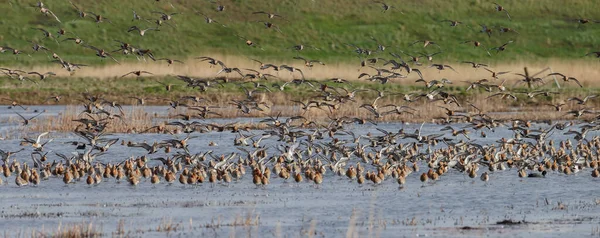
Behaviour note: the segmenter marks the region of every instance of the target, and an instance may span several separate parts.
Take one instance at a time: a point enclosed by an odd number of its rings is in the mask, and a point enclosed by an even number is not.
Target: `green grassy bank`
[[[212,53],[254,57],[266,60],[288,59],[297,55],[329,62],[343,62],[358,61],[357,55],[349,44],[376,51],[377,44],[371,37],[387,47],[386,51],[399,53],[403,51],[410,54],[444,52],[436,57],[443,60],[468,60],[488,62],[503,62],[517,60],[532,60],[548,58],[579,59],[588,52],[595,51],[600,42],[600,23],[579,24],[573,19],[600,16],[599,1],[589,1],[577,0],[565,2],[552,0],[499,1],[509,12],[511,21],[504,12],[496,12],[494,3],[489,1],[435,1],[429,0],[387,1],[394,7],[384,13],[381,5],[372,1],[346,0],[319,1],[303,0],[251,1],[220,1],[216,3],[196,0],[126,1],[107,0],[97,1],[71,1],[84,12],[92,12],[108,18],[110,22],[97,23],[90,17],[80,18],[76,9],[66,0],[54,0],[44,1],[45,6],[60,19],[60,23],[52,17],[41,14],[34,1],[19,1],[9,0],[0,2],[0,45],[18,49],[26,53],[15,56],[7,52],[0,54],[0,66],[46,64],[50,62],[49,56],[41,52],[31,52],[31,41],[43,45],[70,62],[93,64],[115,63],[110,60],[102,60],[96,56],[94,51],[63,39],[77,36],[89,44],[108,51],[119,49],[119,44],[115,40],[129,43],[143,49],[151,49],[157,58],[166,57],[180,59]],[[156,27],[153,23],[141,20],[133,20],[133,10],[148,21],[154,21],[162,16],[153,12],[178,13],[155,31],[149,31],[142,37],[136,32],[126,32],[133,25],[143,28]],[[484,50],[462,42],[468,40],[480,41],[486,48],[496,47],[512,40],[505,51],[488,56]],[[58,37],[57,41],[44,37],[42,31],[31,28],[44,28],[56,36],[59,29],[66,29],[67,35]],[[417,40],[430,40],[439,44],[424,48],[421,44],[410,45]],[[113,56],[119,61],[136,61],[135,57],[122,55],[117,52]],[[270,19],[264,14],[251,14],[257,11],[275,12],[283,17]],[[256,21],[267,21],[276,25],[282,32],[264,27],[263,23]],[[484,24],[493,30],[491,37],[481,31],[480,24]],[[290,48],[298,44],[310,46],[298,53]],[[201,12],[219,23],[206,24],[204,16],[195,13]],[[452,28],[445,19],[457,20],[464,23]],[[249,47],[238,35],[253,41],[257,47]],[[499,33],[499,27],[511,28],[518,32]],[[385,51],[369,56],[391,58]],[[226,6],[224,11],[216,11],[218,5]]]

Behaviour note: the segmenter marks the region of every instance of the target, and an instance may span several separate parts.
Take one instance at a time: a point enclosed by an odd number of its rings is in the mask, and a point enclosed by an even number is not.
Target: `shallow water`
[[[518,179],[515,171],[505,171],[493,174],[488,184],[453,172],[438,181],[422,185],[417,176],[409,176],[406,187],[400,189],[391,178],[379,186],[365,185],[361,186],[338,177],[327,177],[322,185],[317,188],[311,183],[297,184],[276,179],[265,188],[256,188],[248,178],[227,186],[206,184],[195,186],[175,184],[171,185],[161,184],[155,186],[146,181],[135,187],[112,180],[90,187],[82,182],[65,186],[59,178],[43,182],[39,187],[17,187],[12,183],[1,186],[0,228],[14,235],[18,231],[41,230],[42,225],[47,229],[55,229],[59,224],[90,222],[100,226],[106,234],[116,232],[119,221],[123,220],[126,232],[138,236],[164,236],[164,232],[157,232],[157,227],[167,220],[179,225],[180,229],[170,233],[185,235],[227,236],[233,234],[266,237],[275,236],[278,225],[285,236],[295,237],[304,236],[314,221],[314,232],[320,236],[343,236],[353,229],[359,237],[370,236],[417,236],[506,235],[556,237],[590,235],[593,228],[600,222],[597,189],[590,189],[596,182],[587,172],[571,176],[551,174],[545,179]],[[230,226],[237,219],[244,219],[248,216],[259,221],[257,226]],[[528,222],[522,225],[495,225],[505,219]],[[557,201],[567,205],[565,210],[557,209]],[[475,229],[460,229],[467,226]],[[546,205],[546,197],[550,204]]]
[[[416,172],[408,176],[406,185],[400,188],[394,179],[389,178],[376,187],[369,182],[361,185],[328,171],[322,184],[318,186],[308,182],[297,183],[273,177],[270,185],[258,189],[251,181],[251,174],[246,174],[242,180],[227,185],[223,184],[182,185],[178,183],[153,185],[145,180],[135,187],[125,182],[118,183],[113,178],[104,180],[100,185],[89,186],[83,181],[65,186],[60,178],[52,178],[36,186],[16,187],[13,176],[5,179],[0,188],[0,227],[8,236],[28,235],[33,231],[54,232],[58,226],[84,222],[97,225],[104,235],[126,235],[144,237],[187,236],[324,237],[399,237],[434,236],[438,237],[479,236],[555,237],[590,236],[600,223],[600,196],[596,187],[597,179],[590,176],[590,169],[569,176],[550,171],[546,178],[518,178],[516,169],[490,172],[490,182],[482,182],[479,178],[471,179],[466,174],[451,170],[438,181],[421,183]],[[211,151],[216,156],[233,152],[244,154],[231,144],[237,133],[193,133],[188,145],[192,153]],[[72,134],[51,132],[52,141],[43,150],[49,152],[49,160],[60,160],[54,153],[72,153],[76,148],[65,142],[82,139]],[[358,134],[382,135],[376,128],[395,132],[402,128],[409,133],[419,128],[420,124],[383,123],[376,125],[351,125],[347,128]],[[121,146],[120,142],[95,160],[105,163],[122,161],[131,156],[140,156],[146,153],[144,149]],[[173,138],[173,135],[151,134],[114,134],[107,137],[136,142],[146,141],[151,142]],[[475,132],[470,137],[480,144],[491,144],[502,137],[511,138],[512,132],[501,126],[494,131],[486,131],[488,138],[481,138]],[[0,149],[11,151],[21,148],[18,139],[0,140]],[[33,149],[25,146],[26,150],[15,155],[18,161],[32,163],[29,154]],[[270,137],[263,142],[272,154],[281,143]],[[424,124],[422,134],[439,133],[440,125]],[[550,137],[556,141],[571,138],[556,130]],[[506,220],[523,223],[500,225],[496,223]],[[153,158],[166,156],[162,151],[148,157]],[[64,110],[59,107],[48,107],[48,112]],[[0,131],[18,125],[0,125]],[[120,222],[125,233],[117,233]],[[159,161],[151,161],[149,165],[158,165]],[[590,132],[588,139],[598,134]],[[219,146],[207,146],[212,141]],[[256,130],[250,133],[259,134],[264,132]],[[397,141],[406,144],[410,139]],[[172,229],[164,232],[169,223]],[[544,128],[549,125],[533,125]],[[464,127],[463,123],[453,127]],[[175,135],[181,139],[186,135]],[[350,139],[347,135],[339,139]],[[421,164],[422,171],[427,165]]]

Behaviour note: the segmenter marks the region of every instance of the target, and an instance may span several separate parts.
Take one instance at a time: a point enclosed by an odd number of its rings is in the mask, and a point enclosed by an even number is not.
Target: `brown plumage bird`
[[[483,172],[480,178],[480,179],[485,182],[489,181],[489,177],[488,172]]]
[[[303,181],[303,178],[301,174],[302,173],[296,172],[294,176],[294,178],[295,182],[299,183]]]
[[[179,60],[175,60],[167,58],[162,58],[158,59],[155,59],[158,61],[163,60],[161,61],[166,61],[169,67],[171,65],[174,63],[177,63],[184,64],[184,62]]]
[[[314,176],[313,181],[317,186],[321,184],[323,181],[323,177],[321,173],[316,173]]]
[[[502,6],[497,3],[492,3],[495,4],[495,10],[498,12],[505,12],[509,20],[512,20],[508,11]]]
[[[422,173],[420,177],[420,181],[424,183],[428,181],[429,177],[427,174],[428,173]]]
[[[64,173],[63,180],[64,183],[67,184],[71,183],[73,180],[73,174],[70,169],[66,169],[68,170]]]
[[[136,70],[138,71],[132,71],[128,73],[121,76],[121,78],[125,77],[132,74],[138,76],[136,77],[140,77],[143,74],[148,74],[153,75],[153,73],[146,71],[140,70]]]
[[[254,14],[264,14],[270,19],[272,19],[276,17],[283,18],[282,16],[276,13],[269,12],[263,11],[259,11],[251,13]]]
[[[565,75],[561,73],[555,72],[557,73],[551,73],[547,75],[550,76],[559,76],[565,83],[570,81],[574,81],[575,83],[581,87],[583,87],[579,80],[573,77]]]

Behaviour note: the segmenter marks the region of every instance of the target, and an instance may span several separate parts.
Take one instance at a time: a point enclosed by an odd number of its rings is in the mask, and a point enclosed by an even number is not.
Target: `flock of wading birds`
[[[549,127],[534,129],[529,121],[516,120],[500,121],[470,103],[464,111],[457,97],[441,89],[452,81],[446,79],[426,81],[421,71],[410,66],[420,66],[422,57],[432,62],[432,57],[440,52],[415,56],[402,52],[411,59],[405,62],[401,54],[391,53],[392,59],[369,56],[386,51],[386,46],[377,43],[377,51],[352,45],[361,59],[361,66],[373,68],[377,74],[362,73],[359,77],[385,84],[392,79],[408,77],[400,73],[404,70],[409,74],[416,72],[426,88],[424,92],[406,94],[402,97],[407,104],[423,100],[428,103],[444,102],[446,115],[440,122],[448,125],[442,128],[440,133],[424,134],[421,128],[413,132],[401,130],[394,132],[377,128],[378,134],[357,135],[347,127],[351,124],[378,124],[370,119],[331,116],[328,123],[313,122],[301,115],[287,118],[271,117],[261,121],[268,129],[253,132],[250,127],[232,123],[228,124],[204,123],[202,119],[220,115],[204,98],[194,95],[168,101],[172,109],[183,108],[188,112],[177,115],[178,119],[148,128],[139,132],[170,133],[174,138],[151,143],[126,141],[105,132],[114,123],[127,123],[120,103],[87,92],[82,94],[84,109],[75,121],[79,123],[74,132],[81,140],[69,142],[77,152],[64,154],[50,151],[53,139],[43,139],[49,135],[47,131],[34,138],[23,138],[20,149],[15,151],[0,150],[3,174],[7,180],[13,176],[17,186],[36,185],[53,178],[61,178],[66,185],[83,181],[90,185],[97,185],[107,180],[126,181],[133,186],[142,181],[190,184],[212,183],[228,184],[250,176],[257,186],[267,186],[273,177],[297,182],[310,181],[318,185],[327,177],[342,176],[361,184],[367,183],[380,184],[387,180],[394,180],[403,187],[408,176],[416,174],[423,183],[438,180],[451,170],[466,174],[470,177],[488,181],[495,171],[510,169],[517,172],[519,177],[545,177],[549,171],[569,175],[588,170],[594,178],[600,176],[598,153],[600,137],[587,138],[587,133],[599,130],[600,126],[595,121],[578,123],[579,130],[573,130],[576,121],[549,123]],[[414,114],[416,110],[408,106],[391,104],[379,107],[377,101],[397,94],[392,92],[358,89],[351,89],[349,81],[339,78],[329,79],[330,83],[305,79],[303,70],[294,66],[269,64],[254,60],[260,64],[260,70],[227,67],[222,61],[209,57],[198,58],[220,68],[217,74],[237,73],[243,80],[232,83],[227,79],[202,79],[181,75],[176,76],[190,87],[204,91],[219,85],[234,83],[245,91],[244,98],[229,102],[245,114],[266,109],[269,105],[257,99],[257,95],[271,92],[271,88],[259,79],[276,78],[274,74],[261,73],[265,70],[284,71],[301,74],[301,78],[273,86],[282,90],[288,85],[302,86],[315,93],[313,100],[297,102],[304,113],[314,108],[335,113],[341,105],[355,102],[356,93],[377,92],[375,101],[360,106],[376,119],[392,114]],[[193,152],[195,144],[187,142],[205,132],[236,132],[233,143],[238,152],[217,155],[211,150],[203,152]],[[469,83],[467,90],[482,88],[503,99],[517,100],[517,96],[504,86],[506,78],[500,84],[492,83],[510,72],[497,72],[480,63],[464,61],[476,68],[482,68],[490,72],[492,78]],[[110,58],[119,63],[110,53],[119,52],[153,60],[163,60],[169,64],[184,62],[167,58],[156,59],[150,49],[142,49],[120,41],[120,49],[111,52],[86,44],[78,37],[63,39],[91,49],[101,58]],[[481,137],[486,137],[485,130],[491,131],[500,126],[505,126],[513,132],[513,138],[499,140],[494,144],[482,146],[468,136],[472,130],[479,130]],[[146,154],[128,158],[120,162],[102,162],[102,156],[113,146],[118,146],[139,148]],[[531,91],[522,92],[530,99],[560,92],[534,89],[546,82],[541,78],[526,72],[518,75]],[[168,24],[177,13],[156,12],[161,17],[153,21],[143,18],[134,11],[134,20],[156,23],[156,27],[144,29],[133,25],[127,32],[137,31],[142,37],[149,31]],[[7,77],[39,83],[26,75],[37,75],[42,82],[54,73],[28,72],[16,69],[1,68]],[[52,57],[68,71],[73,71],[86,65],[67,62],[56,53],[35,42],[32,50],[52,52]],[[13,99],[7,99],[25,126],[44,112],[26,118],[18,110],[28,110]],[[91,17],[96,23],[111,22],[106,17],[82,10],[73,4],[81,18]],[[569,140],[555,143],[551,136],[555,133],[574,135],[575,144]],[[41,13],[61,21],[44,3],[38,2],[35,6]],[[594,113],[590,108],[579,108],[567,112],[576,118]],[[38,28],[45,36],[58,42],[59,37],[67,33],[61,28],[57,36],[44,29]],[[589,95],[582,99],[575,97],[567,99],[582,106],[597,96]],[[582,86],[576,78],[559,73],[552,73],[547,76],[558,76],[564,80]],[[296,56],[308,68],[325,63]],[[448,64],[433,64],[429,66],[439,70],[454,69]],[[269,20],[283,17],[277,14],[261,11],[252,14],[266,14]],[[481,32],[490,37],[495,30],[482,24]],[[270,22],[261,21],[267,28],[282,32],[278,26]],[[150,72],[138,70],[125,74],[139,77]],[[504,12],[510,20],[509,11],[495,3],[495,11]],[[0,50],[20,54],[19,50],[4,45]],[[423,48],[440,45],[428,40],[422,40]],[[373,1],[383,7],[383,13],[393,8],[383,2]],[[461,21],[445,20],[452,28],[461,25]],[[509,43],[485,50],[504,51]],[[580,24],[599,23],[593,20],[576,19]],[[291,47],[299,52],[309,47],[301,44]],[[452,122],[465,122],[467,126],[457,129]],[[558,112],[567,103],[551,104]],[[198,12],[205,17],[206,23],[219,23],[206,15]],[[249,46],[259,47],[251,41],[242,37]],[[500,28],[500,32],[517,32],[509,28]],[[478,47],[482,44],[477,41],[466,41]],[[225,7],[218,4],[217,11],[225,11]],[[31,160],[20,153],[27,150]],[[60,95],[48,99],[59,102]],[[137,102],[144,105],[145,99],[140,97]],[[600,52],[589,53],[600,58]],[[246,77],[258,81],[245,82]],[[208,146],[219,146],[212,141]],[[167,90],[171,91],[171,85],[165,85]],[[451,109],[453,103],[459,109]],[[341,86],[330,86],[336,82]],[[426,165],[425,171],[419,167]]]

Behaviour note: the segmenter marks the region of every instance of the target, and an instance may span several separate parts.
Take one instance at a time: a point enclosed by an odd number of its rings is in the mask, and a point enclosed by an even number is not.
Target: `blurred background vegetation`
[[[277,0],[269,1],[247,0],[233,0],[213,2],[198,0],[127,0],[71,1],[82,10],[107,17],[111,22],[96,23],[92,17],[80,18],[76,8],[67,0],[48,0],[43,2],[62,22],[42,14],[34,1],[1,0],[0,5],[0,46],[15,48],[25,53],[15,56],[7,51],[0,55],[0,66],[50,64],[50,53],[34,52],[31,48],[33,42],[43,45],[69,62],[103,64],[112,62],[99,59],[92,50],[63,39],[79,36],[87,44],[109,51],[120,49],[118,41],[126,42],[143,49],[151,49],[156,57],[180,59],[210,54],[245,56],[268,60],[288,59],[298,55],[327,62],[359,62],[358,55],[350,44],[375,51],[370,57],[390,57],[389,52],[413,54],[442,52],[435,59],[479,61],[485,63],[504,62],[518,60],[537,61],[549,59],[581,59],[587,53],[600,50],[600,23],[579,24],[576,19],[600,17],[600,0],[573,0],[569,1],[541,0],[498,1],[510,13],[511,21],[504,12],[496,12],[494,2],[474,0],[420,0],[386,1],[392,8],[384,12],[381,3],[364,0]],[[176,13],[156,31],[149,31],[142,37],[136,32],[126,32],[132,26],[143,28],[157,27],[154,22],[162,16],[153,12]],[[469,40],[478,41],[486,48],[496,47],[513,40],[505,51],[497,53],[492,49],[490,57],[483,48],[462,43]],[[63,29],[68,33],[55,40],[46,38],[40,30],[33,28],[42,28],[57,36],[58,29]],[[124,56],[116,51],[113,56],[120,61],[137,61],[134,56]],[[264,14],[251,14],[258,11],[272,12],[283,16],[270,19]],[[439,44],[423,48],[423,43],[410,44],[418,40],[429,40]],[[490,37],[481,31],[481,23],[494,30]],[[275,24],[282,32],[267,27],[259,20]],[[455,27],[441,20],[457,20],[463,23]],[[300,43],[308,47],[298,53],[292,47]],[[200,12],[217,21],[208,25]],[[146,20],[133,20],[133,9]],[[500,27],[513,29],[517,32],[500,33]],[[378,44],[386,46],[385,52],[376,51]],[[256,47],[246,46],[246,39],[253,41]],[[218,6],[224,6],[224,11],[217,11]]]

